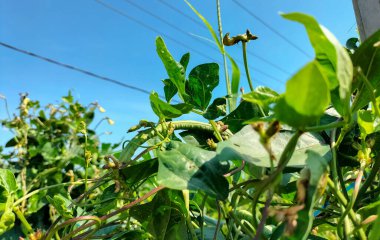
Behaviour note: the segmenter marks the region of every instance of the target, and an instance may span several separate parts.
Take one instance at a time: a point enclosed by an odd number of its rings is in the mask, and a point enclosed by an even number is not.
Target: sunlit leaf
[[[159,98],[158,94],[154,92],[152,92],[150,96],[150,101],[152,109],[156,115],[160,118],[167,118],[171,119],[172,118],[176,118],[191,111],[193,107],[189,104],[183,103],[172,105],[163,101]]]

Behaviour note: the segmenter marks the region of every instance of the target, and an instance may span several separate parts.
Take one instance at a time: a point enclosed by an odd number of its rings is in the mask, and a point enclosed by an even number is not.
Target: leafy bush
[[[24,232],[31,239],[41,238],[48,239],[225,239],[334,239],[343,238],[376,239],[380,234],[376,225],[380,224],[379,174],[380,162],[379,148],[380,42],[380,30],[352,51],[343,47],[330,32],[310,16],[298,13],[284,14],[284,18],[303,24],[317,56],[287,81],[285,93],[280,94],[267,87],[258,87],[243,95],[242,100],[237,106],[240,73],[233,59],[226,53],[223,43],[227,46],[242,42],[243,50],[250,40],[257,39],[250,32],[231,38],[227,35],[221,40],[203,17],[193,9],[207,25],[222,54],[229,59],[233,70],[230,79],[227,73],[228,95],[213,99],[212,92],[219,83],[219,66],[214,63],[201,64],[188,72],[187,67],[190,57],[188,53],[176,62],[160,36],[156,40],[157,51],[169,76],[164,81],[165,100],[160,99],[157,93],[152,92],[150,99],[152,109],[159,119],[158,123],[141,121],[129,130],[138,134],[124,145],[121,154],[106,157],[103,170],[98,169],[102,162],[97,156],[107,154],[99,150],[95,133],[87,129],[94,106],[88,110],[73,102],[69,96],[65,98],[65,112],[57,119],[52,113],[48,119],[43,111],[30,118],[26,111],[39,105],[22,99],[20,116],[12,121],[6,121],[6,126],[17,130],[15,138],[6,145],[15,145],[17,150],[10,155],[4,155],[7,160],[2,164],[13,171],[2,169],[0,186],[2,190],[0,228],[3,233],[12,229],[16,214]],[[185,120],[172,120],[192,111],[204,117],[208,122]],[[46,212],[50,206],[50,227],[43,214],[34,217],[34,212]],[[181,102],[173,105],[171,99],[177,95]],[[73,188],[74,183],[83,186]],[[249,80],[249,70],[245,69]]]

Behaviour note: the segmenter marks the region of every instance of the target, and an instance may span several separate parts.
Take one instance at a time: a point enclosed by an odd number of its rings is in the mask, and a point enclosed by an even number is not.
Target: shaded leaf
[[[236,132],[240,130],[244,125],[244,121],[246,121],[253,118],[259,118],[264,116],[261,113],[257,104],[254,104],[246,101],[242,101],[237,108],[221,120],[224,124],[228,125],[228,127],[232,132]]]
[[[204,118],[211,120],[215,119],[221,116],[225,116],[226,114],[226,99],[224,98],[215,98],[213,102],[207,109],[205,113],[203,115]]]
[[[231,82],[231,93],[232,95],[230,101],[230,111],[231,111],[235,110],[237,102],[238,95],[240,82],[240,72],[239,68],[237,64],[231,56],[227,55],[230,61],[232,69]]]
[[[180,64],[182,65],[185,70],[186,71],[190,58],[190,53],[187,53],[183,55],[180,60]]]
[[[143,180],[147,178],[156,173],[157,173],[158,167],[158,160],[157,158],[153,158],[153,159],[142,161],[121,170],[120,171],[122,175],[124,180],[129,184],[135,184],[142,180]]]
[[[242,97],[245,101],[257,104],[265,108],[268,108],[270,104],[274,103],[278,100],[280,95],[275,91],[268,87],[263,86],[259,86],[253,91],[249,93],[243,95]]]
[[[46,198],[50,204],[52,204],[59,214],[63,217],[67,219],[71,218],[73,217],[73,213],[72,209],[69,209],[69,207],[71,203],[68,199],[64,197],[60,194],[55,194],[52,199],[50,196],[46,196]]]
[[[197,108],[203,111],[206,109],[211,99],[213,89],[219,84],[219,68],[218,64],[214,63],[203,64],[199,65],[192,69],[189,75],[186,90],[187,94],[192,97],[188,99],[188,102],[192,104]]]
[[[6,169],[0,169],[0,186],[2,186],[7,192],[7,194],[11,194],[15,192],[18,189],[14,175],[10,170]]]
[[[351,50],[356,50],[358,47],[358,45],[356,44],[360,43],[358,38],[354,37],[353,38],[349,38],[346,42],[346,47]]]
[[[158,183],[163,185],[169,188],[181,190],[202,190],[211,196],[221,200],[225,199],[228,195],[228,182],[222,175],[228,170],[228,166],[223,166],[215,156],[217,156],[215,152],[203,150],[203,149],[179,142],[171,141],[168,150],[164,151],[158,153],[159,163],[159,168],[157,178]]]
[[[379,30],[362,43],[352,56],[352,60],[355,67],[360,67],[362,71],[373,87],[376,91],[375,93],[375,97],[380,96],[380,68],[377,66],[380,66],[380,52],[379,48],[380,34],[380,30]],[[356,111],[362,108],[370,102],[371,98],[371,90],[367,88],[365,84],[361,81],[357,81],[356,85],[353,87],[358,89],[359,91],[356,96],[352,107],[352,111]]]
[[[165,98],[168,103],[170,103],[171,99],[176,95],[178,91],[176,86],[174,84],[170,79],[165,79],[164,81],[163,79],[164,87]]]

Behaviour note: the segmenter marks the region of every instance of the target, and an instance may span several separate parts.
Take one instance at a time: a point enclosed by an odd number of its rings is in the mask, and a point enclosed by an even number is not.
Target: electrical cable
[[[313,56],[311,56],[305,51],[301,48],[295,44],[289,39],[269,24],[263,20],[263,19],[256,15],[251,11],[247,9],[244,5],[240,3],[236,0],[231,0],[243,10],[262,24],[279,37],[296,49],[301,53],[307,57],[311,58]]]

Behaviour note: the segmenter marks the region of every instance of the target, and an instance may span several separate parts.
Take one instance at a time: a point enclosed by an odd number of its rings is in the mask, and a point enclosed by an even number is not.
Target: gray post
[[[361,41],[364,41],[366,39],[375,32],[380,29],[380,0],[353,0],[353,4],[355,12],[357,25],[358,27]]]

